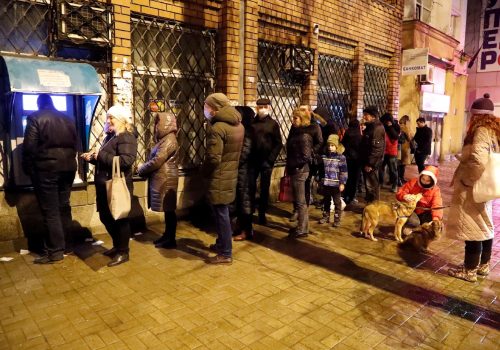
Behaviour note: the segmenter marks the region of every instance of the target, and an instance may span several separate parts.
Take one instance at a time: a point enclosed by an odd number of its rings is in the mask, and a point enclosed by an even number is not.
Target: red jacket
[[[385,137],[385,150],[384,154],[387,155],[393,156],[397,156],[398,152],[398,139],[394,140],[391,140],[386,132]]]
[[[414,178],[407,182],[404,186],[400,188],[396,195],[397,201],[404,201],[404,196],[407,194],[415,194],[422,193],[423,196],[421,200],[417,203],[417,207],[431,208],[442,207],[442,198],[440,190],[436,183],[432,188],[428,189],[423,188],[419,185],[418,178]],[[443,216],[443,209],[433,210],[432,209],[431,214],[433,219],[437,218],[438,219],[442,220]],[[425,211],[421,209],[416,209],[415,212],[417,214],[421,214]]]

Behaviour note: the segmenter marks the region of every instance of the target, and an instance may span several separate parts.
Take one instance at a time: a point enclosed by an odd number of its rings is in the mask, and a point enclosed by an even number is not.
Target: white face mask
[[[207,120],[211,120],[213,116],[209,113],[211,112],[206,109],[204,109],[204,115]]]
[[[260,118],[263,118],[269,115],[270,112],[269,109],[265,108],[261,108],[263,109],[259,109],[257,113]]]

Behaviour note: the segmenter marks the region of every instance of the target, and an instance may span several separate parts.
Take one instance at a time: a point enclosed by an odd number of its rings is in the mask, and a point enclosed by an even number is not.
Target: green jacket
[[[218,111],[210,121],[207,130],[207,147],[202,170],[203,177],[208,180],[208,199],[212,205],[229,204],[235,200],[239,160],[244,137],[244,128],[241,122],[241,116],[233,106],[227,106]]]

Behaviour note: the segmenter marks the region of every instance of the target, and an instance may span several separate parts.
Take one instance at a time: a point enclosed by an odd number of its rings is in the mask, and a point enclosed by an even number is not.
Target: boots
[[[490,264],[488,261],[487,263],[481,264],[479,266],[477,271],[477,275],[483,276],[487,276],[489,274],[490,270]]]
[[[477,276],[478,268],[471,269],[467,269],[463,266],[454,269],[450,269],[448,270],[448,274],[453,277],[464,280],[470,282],[476,282],[477,280]]]
[[[333,227],[339,227],[340,225],[341,213],[339,212],[335,212],[334,217]]]
[[[320,224],[330,223],[330,213],[328,212],[323,212],[323,216],[322,217],[318,222]]]

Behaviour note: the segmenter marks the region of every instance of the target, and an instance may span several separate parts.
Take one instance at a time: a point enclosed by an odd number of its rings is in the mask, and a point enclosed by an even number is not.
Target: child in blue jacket
[[[326,154],[322,156],[323,164],[323,169],[321,183],[323,187],[323,216],[319,221],[320,224],[330,223],[330,209],[332,197],[335,205],[333,226],[336,227],[340,226],[341,212],[341,193],[344,189],[347,180],[348,174],[346,159],[342,154],[344,151],[344,147],[340,142],[338,135],[333,134],[328,137],[326,148]]]

